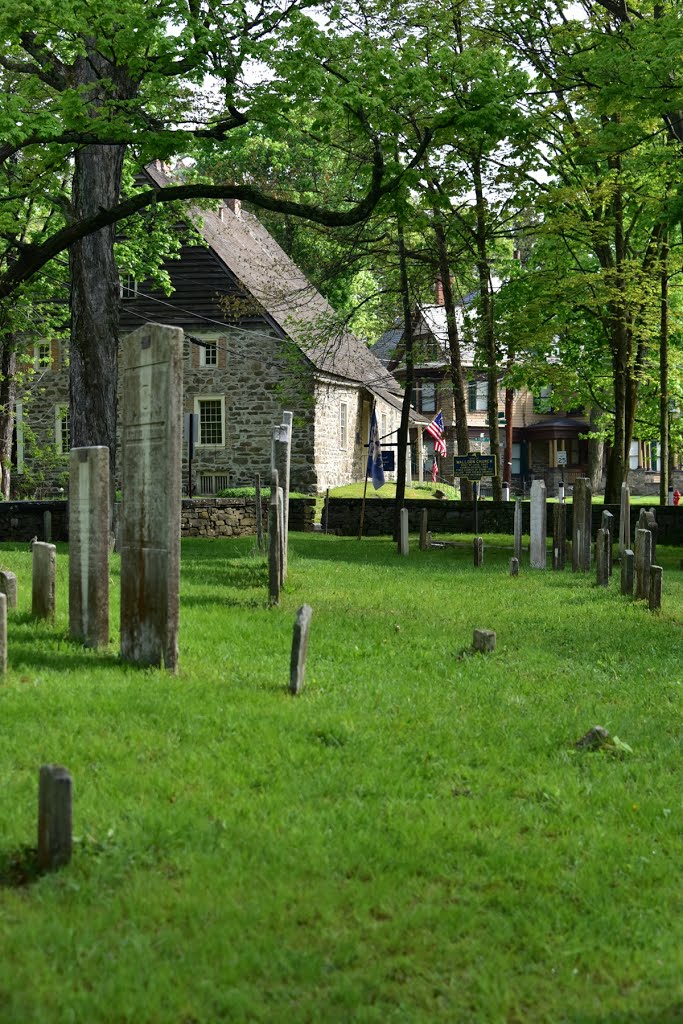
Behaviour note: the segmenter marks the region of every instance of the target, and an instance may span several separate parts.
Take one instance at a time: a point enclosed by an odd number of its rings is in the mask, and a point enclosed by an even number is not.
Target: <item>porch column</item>
[[[422,440],[422,431],[418,426],[415,444],[417,467],[417,479],[419,483],[424,483],[424,452]]]

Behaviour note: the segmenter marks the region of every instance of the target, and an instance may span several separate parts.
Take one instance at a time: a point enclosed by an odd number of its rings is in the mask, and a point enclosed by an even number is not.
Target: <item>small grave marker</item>
[[[4,594],[7,598],[7,608],[12,609],[17,607],[17,577],[13,572],[7,571],[0,571],[0,592]]]
[[[490,653],[494,651],[496,646],[496,635],[495,631],[486,629],[474,629],[473,636],[473,647],[475,651],[483,653]]]
[[[652,535],[649,529],[643,529],[637,528],[636,533],[635,566],[635,598],[641,600],[649,600],[650,576],[650,567],[652,563],[651,553],[652,543]]]
[[[482,537],[475,537],[473,540],[473,561],[475,567],[480,567],[483,565],[484,557],[484,542]]]
[[[597,531],[596,544],[596,581],[598,586],[607,586],[609,582],[609,578],[607,552],[607,545],[609,536],[609,532],[601,528]]]
[[[293,636],[290,666],[290,682],[289,686],[290,692],[294,695],[301,694],[304,684],[308,643],[312,613],[312,609],[309,605],[305,604],[298,609],[293,629]]]
[[[521,561],[522,553],[522,503],[521,499],[516,499],[514,507],[514,556]]]
[[[663,572],[662,567],[655,565],[651,565],[650,570],[650,579],[648,601],[649,599],[649,611],[657,611],[661,610],[662,591],[662,578]]]
[[[614,517],[612,513],[607,510],[603,510],[601,520],[601,528],[607,532],[607,536],[605,540],[607,561],[607,566],[608,576],[611,577],[613,573],[613,545]]]
[[[530,515],[530,563],[532,568],[545,569],[547,557],[546,535],[547,531],[546,521],[546,487],[543,480],[533,480],[531,488]]]
[[[623,552],[621,566],[621,594],[625,596],[633,596],[634,588],[634,575],[635,557],[634,553],[630,548],[626,548]]]
[[[590,571],[591,561],[591,531],[592,509],[592,490],[588,478],[578,478],[575,482],[573,492],[573,518],[572,571]]]
[[[38,865],[41,870],[48,871],[56,869],[70,862],[72,851],[72,780],[68,771],[59,765],[44,765],[40,767],[39,782],[38,821]]]
[[[32,614],[34,618],[54,619],[56,607],[56,549],[54,545],[43,542],[35,542],[32,546]]]
[[[516,557],[512,557],[510,561],[510,576],[519,576],[519,559]]]
[[[401,508],[400,513],[400,554],[406,557],[409,553],[409,514],[407,508]]]

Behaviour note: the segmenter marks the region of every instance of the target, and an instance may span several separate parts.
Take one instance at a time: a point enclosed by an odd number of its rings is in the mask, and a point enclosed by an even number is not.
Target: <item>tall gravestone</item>
[[[625,548],[622,554],[621,567],[621,594],[625,596],[633,596],[634,588],[634,573],[635,557],[634,552],[629,548]]]
[[[0,593],[6,594],[7,602],[8,609],[12,609],[17,607],[17,577],[13,572],[6,570],[0,572]]]
[[[523,531],[522,518],[522,503],[521,499],[516,499],[514,507],[514,522],[513,526],[514,532],[514,557],[521,563],[522,551],[522,535]]]
[[[400,513],[400,538],[399,547],[401,555],[406,556],[409,554],[409,514],[407,508],[401,508]]]
[[[282,555],[281,585],[285,584],[287,573],[287,549],[288,539],[286,529],[288,504],[289,506],[287,483],[290,429],[285,423],[273,428],[272,435],[272,463],[271,470],[278,473],[279,486],[282,493],[284,518],[281,522],[280,540]]]
[[[635,598],[642,600],[649,600],[650,576],[650,569],[652,562],[651,552],[652,548],[652,536],[650,530],[638,528],[636,532],[635,561]]]
[[[578,478],[575,482],[573,490],[573,505],[572,516],[573,520],[572,539],[572,571],[590,571],[591,563],[591,534],[592,512],[592,490],[588,478]]]
[[[271,494],[269,506],[268,534],[269,586],[269,599],[271,604],[277,605],[279,601],[281,581],[281,558],[280,525],[278,495],[280,489],[278,485],[278,473],[273,470],[271,478]]]
[[[283,424],[287,430],[286,471],[285,481],[281,484],[283,488],[284,500],[285,520],[284,525],[286,535],[288,535],[289,511],[289,501],[291,466],[291,454],[293,423],[293,413],[290,411],[283,411]]]
[[[547,550],[546,541],[547,532],[546,507],[546,486],[543,480],[534,480],[531,487],[530,506],[530,563],[532,568],[546,569]]]
[[[654,508],[646,509],[642,509],[639,515],[638,524],[638,529],[646,529],[650,531],[651,535],[651,562],[654,564],[656,560],[656,554],[658,527]]]
[[[4,593],[0,593],[0,674],[4,675],[7,670],[7,598]]]
[[[630,490],[628,484],[622,482],[621,491],[620,516],[619,531],[619,559],[623,557],[624,551],[631,548],[630,513]]]
[[[178,655],[182,418],[183,331],[177,328],[148,324],[124,338],[122,345],[121,372],[122,385],[121,470],[123,497],[121,516],[121,655],[124,660],[142,665],[161,665],[175,671]]]
[[[609,534],[605,529],[601,528],[597,531],[596,546],[596,581],[598,586],[607,586],[609,582],[609,577],[607,547]]]
[[[82,640],[87,647],[107,646],[109,638],[109,521],[110,511],[109,488],[109,449],[104,446],[71,449],[69,471],[69,631],[73,638]]]
[[[263,529],[261,484],[260,479],[260,474],[256,474],[255,485],[255,511],[257,539],[257,547],[259,552],[262,552],[264,548]]]
[[[613,514],[608,510],[603,510],[601,518],[601,527],[608,535],[605,539],[605,545],[607,557],[607,566],[608,576],[612,577],[613,569],[613,546],[614,518]]]
[[[43,542],[34,542],[32,546],[32,615],[36,618],[54,619],[56,608],[56,549],[54,545]]]

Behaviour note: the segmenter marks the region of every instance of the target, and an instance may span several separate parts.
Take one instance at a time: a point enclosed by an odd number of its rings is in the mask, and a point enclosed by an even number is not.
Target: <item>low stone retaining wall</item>
[[[409,514],[409,530],[419,532],[422,510],[426,508],[428,512],[428,529],[434,533],[475,533],[472,502],[424,500],[412,499],[404,502]],[[633,538],[641,508],[654,507],[658,526],[658,540],[666,544],[683,544],[683,507],[661,507],[654,503],[650,506],[631,506],[631,535]],[[358,535],[362,499],[329,498],[328,531],[347,536]],[[480,534],[497,533],[513,535],[514,502],[501,502],[481,501],[478,507],[478,530]],[[366,502],[363,531],[365,536],[392,535],[394,524],[394,500],[374,498]],[[613,514],[617,532],[620,515],[620,506],[595,504],[591,507],[593,536],[600,527],[602,512],[606,509]],[[522,503],[523,532],[529,533],[529,501]],[[548,536],[552,536],[553,516],[553,504],[547,503],[547,522]],[[567,538],[571,537],[573,505],[569,503],[567,507]]]
[[[183,499],[181,513],[181,536],[223,537],[228,536],[248,536],[256,534],[255,500],[248,498],[204,498],[200,499]],[[68,541],[68,502],[63,500],[49,501],[34,501],[0,502],[0,541],[29,541],[34,537],[44,541],[44,512],[51,512],[51,540]],[[315,510],[315,498],[291,498],[289,510],[289,531],[312,532]],[[263,505],[264,530],[267,524],[267,514],[268,504],[266,500]]]

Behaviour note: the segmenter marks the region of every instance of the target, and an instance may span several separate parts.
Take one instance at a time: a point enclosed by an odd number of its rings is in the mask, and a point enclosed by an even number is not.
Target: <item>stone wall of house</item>
[[[474,533],[474,514],[472,502],[423,500],[413,499],[404,502],[409,514],[409,527],[412,532],[419,532],[423,508],[428,510],[428,528],[433,534]],[[362,499],[329,498],[327,521],[328,530],[346,536],[355,536],[358,532]],[[478,531],[482,534],[493,533],[513,535],[514,502],[497,502],[485,501],[478,504]],[[395,507],[393,499],[373,499],[366,501],[363,533],[368,536],[389,536],[393,534]],[[661,507],[653,505],[659,528],[658,537],[665,544],[683,544],[683,507]],[[620,506],[596,504],[592,506],[592,527],[594,536],[600,527],[602,512],[606,509],[612,513],[617,531],[620,515]],[[642,506],[633,505],[631,509],[631,536],[633,537]],[[523,502],[523,532],[529,533],[529,502]],[[553,504],[547,503],[547,523],[548,537],[552,536],[553,518]],[[573,505],[566,505],[567,536],[571,537]]]

